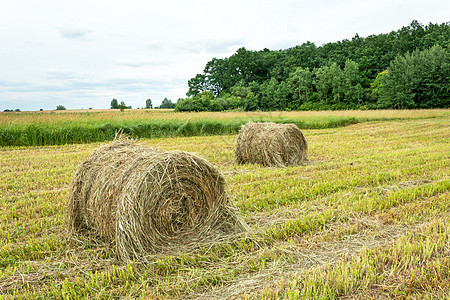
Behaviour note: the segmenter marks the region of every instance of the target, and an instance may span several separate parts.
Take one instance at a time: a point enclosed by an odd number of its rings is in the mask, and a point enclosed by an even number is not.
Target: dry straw
[[[237,163],[257,163],[266,166],[270,166],[281,167],[300,164],[306,160],[307,152],[307,142],[303,134],[298,127],[294,124],[258,123],[250,122],[243,125],[237,137],[236,142],[235,155]]]
[[[93,230],[107,241],[114,244],[119,258],[123,260],[146,260],[149,254],[169,254],[187,251],[206,243],[217,242],[225,238],[244,231],[247,227],[230,205],[225,189],[225,180],[220,172],[203,158],[182,151],[161,151],[137,145],[133,140],[120,137],[114,141],[101,147],[95,151],[80,165],[72,182],[69,204],[69,233],[85,232]]]

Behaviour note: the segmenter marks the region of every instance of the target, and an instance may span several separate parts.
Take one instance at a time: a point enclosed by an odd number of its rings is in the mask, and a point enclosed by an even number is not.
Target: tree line
[[[122,111],[125,109],[129,109],[133,108],[131,106],[127,106],[123,100],[119,103],[117,99],[113,98],[110,103],[110,108],[113,109],[119,109]],[[167,108],[175,108],[176,104],[171,101],[170,99],[166,98],[164,98],[164,99],[159,107],[154,107],[157,108],[162,108],[160,109]],[[148,109],[152,109],[153,107],[152,101],[150,98],[146,100],[146,103],[145,108]]]
[[[449,80],[450,68],[450,23],[423,25],[416,21],[398,30],[386,34],[372,35],[364,38],[356,35],[350,40],[344,40],[318,46],[310,42],[284,50],[271,50],[251,51],[241,47],[229,58],[214,58],[206,64],[202,74],[198,74],[188,81],[187,98],[179,99],[175,109],[179,111],[266,110],[361,109],[393,108],[397,109],[436,108],[450,106],[450,84]]]

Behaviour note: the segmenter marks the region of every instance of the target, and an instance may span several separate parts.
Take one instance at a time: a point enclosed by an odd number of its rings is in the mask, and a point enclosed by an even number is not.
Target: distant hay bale
[[[203,158],[182,151],[161,151],[137,145],[133,140],[120,138],[97,149],[80,165],[72,182],[68,208],[69,220],[69,232],[73,234],[93,230],[104,239],[114,244],[119,258],[126,261],[133,260],[145,260],[146,256],[153,254],[167,254],[191,250],[201,244],[215,242],[234,234],[244,231],[247,227],[230,205],[225,189],[225,180],[220,172]]]
[[[303,134],[298,127],[294,124],[258,123],[250,122],[243,125],[236,139],[235,155],[237,163],[257,163],[266,166],[273,166],[280,167],[300,164],[307,159],[307,142]]]

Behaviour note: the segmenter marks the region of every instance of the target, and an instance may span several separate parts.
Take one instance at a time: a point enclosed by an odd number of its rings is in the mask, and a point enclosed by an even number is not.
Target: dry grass
[[[256,123],[250,122],[243,125],[236,139],[235,155],[237,163],[257,163],[266,166],[282,167],[302,164],[306,160],[307,154],[307,142],[303,134],[295,124]]]
[[[50,124],[68,122],[80,122],[93,121],[102,123],[106,123],[114,121],[139,120],[163,120],[167,121],[176,120],[201,120],[205,119],[218,120],[247,119],[251,120],[265,118],[284,118],[288,119],[342,117],[350,117],[374,119],[400,119],[425,118],[448,117],[450,113],[449,109],[429,110],[374,110],[328,111],[299,111],[251,112],[241,112],[237,111],[227,112],[182,112],[174,113],[173,110],[159,109],[141,109],[125,110],[123,113],[117,110],[106,109],[102,110],[73,110],[42,112],[20,112],[16,113],[4,112],[0,112],[0,125],[10,126],[15,125],[42,124]]]
[[[203,244],[217,242],[232,235],[245,231],[246,226],[231,206],[225,190],[225,179],[217,168],[198,156],[186,152],[176,151],[161,151],[137,145],[135,141],[120,135],[112,142],[97,149],[79,166],[72,184],[69,202],[69,226],[72,233],[93,229],[102,237],[114,245],[118,256],[123,260],[145,260],[148,254],[172,254],[189,251]]]
[[[341,128],[303,130],[308,139],[308,165],[282,168],[269,168],[256,164],[237,165],[234,161],[234,146],[236,135],[166,138],[139,141],[144,145],[166,151],[188,151],[205,158],[219,169],[226,179],[229,198],[251,229],[252,234],[174,255],[154,255],[145,263],[139,262],[123,263],[112,254],[109,243],[83,235],[67,236],[66,206],[69,193],[69,184],[79,164],[101,145],[95,144],[40,147],[0,148],[0,299],[60,299],[64,298],[161,299],[216,298],[237,299],[448,299],[450,295],[450,178],[448,174],[450,160],[449,117],[433,117],[357,124]],[[411,114],[403,111],[399,115]]]

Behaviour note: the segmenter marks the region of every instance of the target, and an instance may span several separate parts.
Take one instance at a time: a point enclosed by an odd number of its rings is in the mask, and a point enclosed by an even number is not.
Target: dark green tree
[[[119,109],[119,104],[117,99],[113,98],[110,104],[110,108],[113,109]]]
[[[412,109],[450,107],[450,52],[449,48],[444,49],[442,46],[435,46],[427,50],[421,51],[414,51],[403,56],[399,56],[391,62],[388,70],[388,74],[382,77],[382,81],[380,89],[378,105],[382,108]]]
[[[220,59],[214,58],[206,64],[204,71],[204,75],[205,80],[202,89],[204,90],[198,89],[202,91],[202,92],[207,91],[213,92],[214,96],[218,96],[222,92],[228,92],[230,88],[237,83],[237,79],[232,77],[230,67],[229,69],[228,59]],[[199,83],[201,78],[199,76]]]
[[[66,110],[66,108],[62,105],[58,105],[56,108],[56,110]]]
[[[188,81],[188,85],[189,89],[187,93],[186,92],[186,96],[190,97],[191,96],[195,96],[201,93],[202,92],[206,91],[206,76],[203,74],[197,74],[196,76]]]
[[[362,105],[364,96],[364,90],[361,84],[362,82],[361,72],[360,72],[358,63],[351,60],[346,60],[344,68],[342,71],[342,81],[341,79],[343,99],[342,102],[348,107],[357,107]]]
[[[150,98],[146,100],[146,104],[145,108],[149,109],[153,108],[151,99]]]
[[[257,95],[255,93],[251,92],[249,92],[243,100],[243,109],[246,111],[253,111],[258,109],[259,108],[258,104],[259,100]]]
[[[119,107],[120,111],[124,111],[126,109],[131,109],[131,106],[127,106],[124,101],[121,101],[119,105],[118,104],[118,109]]]
[[[270,75],[271,69],[275,68],[278,60],[276,53],[266,48],[261,51],[250,51],[243,47],[236,50],[238,51],[229,58],[228,65],[229,70],[233,83],[243,82],[248,83],[254,81],[262,82],[266,80],[270,79]]]
[[[245,98],[250,91],[251,93],[250,87],[245,86],[241,84],[237,84],[231,88],[231,95],[236,96],[241,98]]]
[[[221,110],[224,108],[219,105],[218,101],[216,101],[212,92],[204,92],[200,94],[191,98],[180,99],[176,104],[175,111],[212,111]]]
[[[281,105],[279,99],[278,99],[276,94],[277,94],[279,84],[276,78],[272,77],[271,79],[264,82],[260,87],[261,96],[259,105],[260,109],[265,110],[277,110],[281,109]]]
[[[315,85],[320,101],[324,102],[329,105],[337,103],[341,100],[342,96],[342,71],[340,67],[335,63],[333,63],[329,66],[324,66],[320,68],[314,70],[315,78]]]
[[[293,110],[298,109],[298,105],[297,105],[292,101],[293,97],[293,91],[290,85],[287,81],[280,81],[278,85],[277,89],[275,93],[275,97],[278,101],[278,109],[281,110]]]
[[[312,74],[309,69],[305,69],[301,67],[298,67],[291,73],[289,78],[289,82],[291,86],[293,94],[293,98],[295,101],[298,107],[309,100],[313,90],[313,78]]]
[[[175,105],[170,99],[164,98],[164,99],[159,107],[162,108],[167,109],[171,108],[175,108],[176,103]]]

